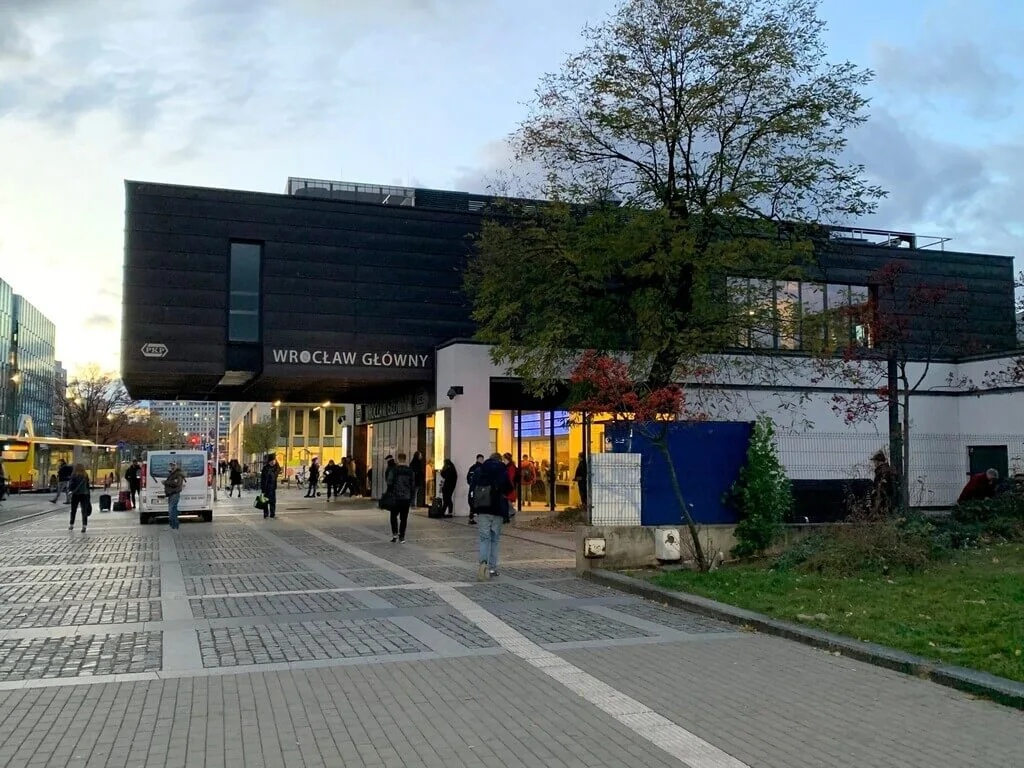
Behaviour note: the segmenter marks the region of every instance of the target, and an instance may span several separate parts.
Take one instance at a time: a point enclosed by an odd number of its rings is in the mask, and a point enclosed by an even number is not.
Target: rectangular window
[[[333,437],[335,433],[334,431],[335,419],[335,409],[330,408],[325,409],[324,418],[324,437]]]
[[[800,283],[796,281],[779,281],[776,285],[776,311],[778,326],[778,348],[784,350],[800,350]]]
[[[250,243],[232,242],[230,254],[228,340],[232,342],[255,343],[260,342],[260,306],[262,245]]]
[[[309,413],[308,434],[311,439],[315,441],[320,437],[320,410],[315,408]]]
[[[302,409],[296,409],[294,413],[294,436],[304,436],[305,411]]]

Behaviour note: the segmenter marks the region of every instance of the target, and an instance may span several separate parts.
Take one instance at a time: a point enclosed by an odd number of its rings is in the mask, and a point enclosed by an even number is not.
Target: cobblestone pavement
[[[557,768],[688,765],[697,768],[800,766],[1024,766],[1024,720],[1019,713],[936,685],[637,599],[573,577],[571,552],[512,527],[503,540],[501,576],[489,584],[475,584],[475,530],[459,522],[411,518],[408,544],[390,544],[383,514],[359,502],[304,501],[284,491],[278,520],[264,521],[245,499],[220,504],[213,524],[186,523],[174,534],[163,526],[139,526],[131,513],[96,513],[86,534],[67,531],[63,510],[3,527],[0,542],[0,767],[258,766],[553,766]]]

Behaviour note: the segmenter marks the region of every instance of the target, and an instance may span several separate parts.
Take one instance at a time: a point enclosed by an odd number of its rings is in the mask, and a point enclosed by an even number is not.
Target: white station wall
[[[870,418],[847,424],[843,413],[834,411],[834,388],[849,384],[837,381],[818,381],[809,367],[802,371],[803,363],[790,361],[774,388],[736,388],[717,395],[692,395],[693,407],[713,419],[751,421],[767,413],[778,426],[780,455],[793,479],[850,479],[871,477],[870,455],[880,449],[888,451],[888,416],[882,407]],[[1024,471],[1024,392],[980,392],[975,396],[959,396],[949,382],[963,377],[977,386],[988,372],[1006,361],[989,361],[961,366],[932,365],[917,394],[911,397],[911,459],[909,473],[913,503],[932,505],[953,504],[965,480],[968,464],[968,448],[972,445],[1007,445],[1011,470]],[[450,456],[460,472],[460,490],[456,495],[456,514],[469,514],[463,477],[478,453],[487,453],[490,379],[510,375],[492,362],[488,345],[456,344],[437,350],[437,409],[449,408],[448,441]],[[742,376],[730,375],[728,384],[769,384],[765,381],[743,381]],[[451,386],[462,386],[463,394],[449,401],[447,393]]]

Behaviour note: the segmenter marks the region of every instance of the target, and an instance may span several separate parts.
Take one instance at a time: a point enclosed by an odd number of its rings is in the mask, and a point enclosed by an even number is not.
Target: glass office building
[[[14,323],[14,294],[10,285],[0,279],[0,434],[5,434],[16,430],[17,422],[17,409],[15,399],[15,383],[11,380],[14,373],[14,352],[13,345]]]
[[[10,335],[10,350],[8,358],[11,369],[5,378],[11,389],[12,403],[8,409],[3,431],[14,432],[22,415],[31,417],[36,434],[46,436],[52,435],[56,367],[55,348],[55,325],[32,304],[17,293],[13,297],[13,331]]]

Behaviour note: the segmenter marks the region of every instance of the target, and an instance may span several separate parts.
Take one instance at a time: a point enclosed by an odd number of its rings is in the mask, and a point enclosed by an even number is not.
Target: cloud
[[[1001,119],[1009,116],[1014,108],[1014,98],[1019,88],[1020,79],[1014,70],[1000,62],[989,47],[983,48],[979,42],[968,40],[958,40],[942,43],[932,40],[908,47],[898,46],[885,43],[876,44],[874,51],[875,66],[879,85],[885,89],[899,92],[903,97],[919,101],[939,98],[952,97],[964,103],[972,116],[981,119]]]
[[[923,234],[955,237],[950,249],[987,251],[1014,256],[1024,253],[1024,211],[1018,204],[1024,195],[1024,140],[971,147],[937,139],[899,119],[886,109],[876,109],[872,119],[850,137],[849,155],[852,160],[864,163],[871,177],[890,192],[875,216],[860,224],[880,228],[914,229]]]
[[[118,322],[116,318],[111,315],[105,314],[92,314],[84,319],[83,323],[85,327],[97,330],[110,330],[115,328]]]
[[[330,0],[177,0],[140,4],[135,0],[3,0],[0,16],[0,119],[9,114],[39,122],[56,131],[71,131],[84,116],[103,111],[118,116],[129,135],[139,135],[159,129],[177,137],[178,148],[168,148],[168,156],[192,157],[191,144],[238,132],[270,118],[291,125],[336,119],[345,103],[337,93],[357,85],[349,73],[355,68],[343,60],[380,34],[450,30],[467,18],[484,18],[490,2],[452,3],[435,0],[377,0],[373,3],[353,3]],[[381,55],[381,50],[366,50],[366,59]]]

